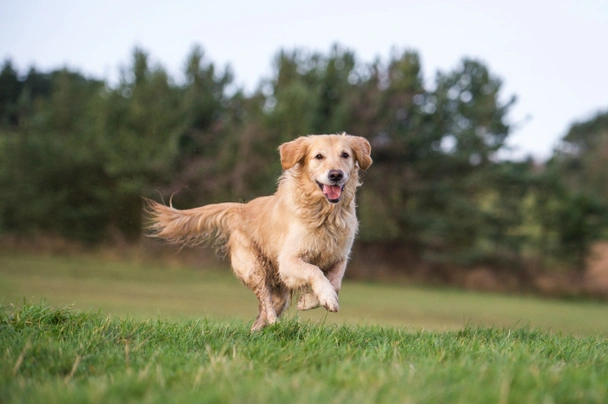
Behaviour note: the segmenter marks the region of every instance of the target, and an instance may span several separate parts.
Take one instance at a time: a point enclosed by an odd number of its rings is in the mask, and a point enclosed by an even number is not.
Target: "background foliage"
[[[486,267],[509,271],[528,269],[583,269],[592,242],[607,235],[608,112],[598,113],[593,119],[572,126],[549,162],[507,161],[497,158],[513,128],[508,113],[516,98],[503,92],[502,83],[483,62],[465,57],[452,71],[437,72],[432,82],[425,82],[418,52],[396,50],[385,60],[362,63],[352,51],[335,44],[326,54],[298,49],[277,52],[272,72],[251,95],[234,86],[230,68],[218,68],[196,45],[185,60],[183,78],[173,78],[142,49],[135,49],[128,66],[123,69],[120,83],[114,85],[64,69],[45,73],[33,69],[21,75],[8,59],[3,64],[0,81],[0,233],[30,235],[43,232],[93,243],[123,239],[135,241],[141,234],[141,196],[168,198],[174,191],[176,207],[186,208],[213,202],[247,200],[273,192],[280,173],[277,146],[302,134],[346,132],[368,138],[373,148],[374,165],[366,174],[359,196],[360,235],[354,255],[404,271],[410,268]]]

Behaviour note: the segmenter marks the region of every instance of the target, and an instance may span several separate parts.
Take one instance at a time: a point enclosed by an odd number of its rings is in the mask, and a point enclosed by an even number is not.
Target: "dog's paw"
[[[258,315],[258,316],[252,325],[251,330],[251,332],[256,332],[261,330],[267,326],[275,323],[279,320],[278,319],[276,315],[268,315],[264,316]]]
[[[251,327],[251,332],[255,332],[260,331],[267,326],[266,321],[262,319],[259,318],[255,320]]]
[[[317,297],[314,293],[306,293],[299,297],[297,307],[298,308],[296,309],[305,311],[306,310],[310,310],[316,308],[320,306],[320,303]]]
[[[339,304],[338,297],[336,293],[333,289],[329,289],[324,293],[318,295],[319,304],[324,307],[330,312],[339,312]]]

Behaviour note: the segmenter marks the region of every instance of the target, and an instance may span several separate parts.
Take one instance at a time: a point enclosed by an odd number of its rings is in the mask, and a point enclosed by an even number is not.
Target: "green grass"
[[[409,332],[401,328],[353,325],[323,325],[289,319],[252,335],[243,321],[219,322],[207,319],[184,319],[177,321],[122,319],[98,313],[73,312],[64,308],[54,309],[44,304],[25,304],[17,309],[0,311],[0,403],[140,402],[149,403],[185,402],[300,403],[403,403],[544,403],[603,403],[608,401],[608,340],[599,336],[578,337],[523,328],[512,330],[494,328],[468,327],[458,331],[436,332]]]
[[[227,271],[205,271],[112,260],[93,255],[64,257],[3,254],[0,258],[0,300],[4,307],[0,312],[0,403],[73,403],[77,402],[116,403],[218,402],[269,403],[447,403],[603,403],[608,402],[608,305],[598,302],[543,300],[531,297],[496,295],[444,289],[428,289],[411,286],[346,282],[341,295],[341,312],[329,315],[322,310],[301,314],[290,310],[285,319],[259,333],[251,334],[248,329],[256,313],[256,299]]]
[[[3,251],[0,255],[0,304],[8,305],[24,300],[37,302],[44,298],[50,304],[58,306],[71,304],[78,310],[100,310],[113,315],[138,319],[155,318],[177,321],[182,319],[205,318],[220,321],[231,319],[250,321],[258,314],[256,298],[227,269],[210,271],[195,270],[156,264],[117,261],[94,255],[60,256],[12,254]],[[286,316],[325,324],[374,325],[405,327],[409,330],[457,330],[467,326],[492,326],[500,328],[515,328],[527,326],[545,331],[608,336],[608,305],[603,302],[550,300],[527,296],[512,296],[447,289],[434,289],[392,284],[345,281],[340,297],[341,309],[337,314],[328,314],[321,309],[299,314],[292,306]]]

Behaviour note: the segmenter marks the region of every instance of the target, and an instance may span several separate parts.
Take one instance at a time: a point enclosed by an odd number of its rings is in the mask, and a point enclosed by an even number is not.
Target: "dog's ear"
[[[371,152],[371,146],[369,142],[365,138],[357,136],[352,136],[351,141],[351,146],[356,156],[356,159],[359,165],[362,170],[366,170],[372,163]]]
[[[282,144],[279,148],[281,163],[283,170],[287,170],[291,168],[303,160],[308,150],[309,144],[311,140],[306,137],[300,137],[292,141]]]

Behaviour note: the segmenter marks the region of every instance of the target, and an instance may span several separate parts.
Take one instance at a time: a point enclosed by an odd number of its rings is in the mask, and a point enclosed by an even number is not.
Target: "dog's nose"
[[[328,176],[331,181],[338,182],[342,180],[344,176],[343,172],[339,170],[330,170]]]

